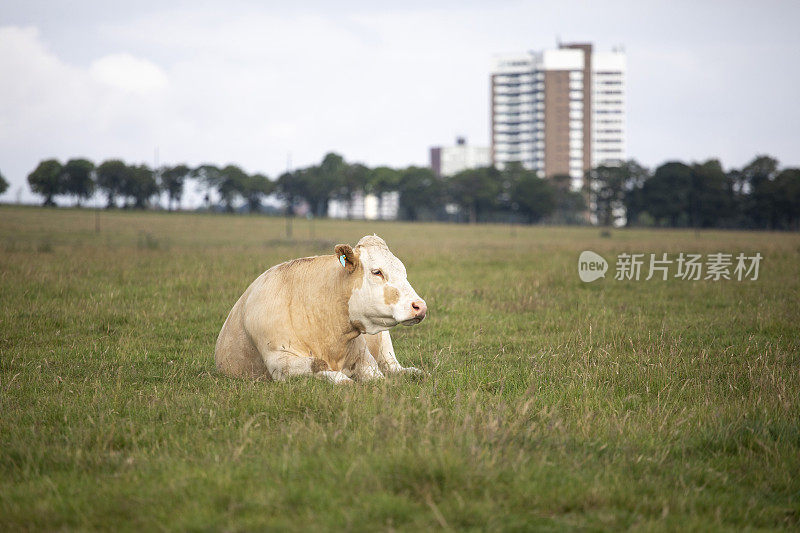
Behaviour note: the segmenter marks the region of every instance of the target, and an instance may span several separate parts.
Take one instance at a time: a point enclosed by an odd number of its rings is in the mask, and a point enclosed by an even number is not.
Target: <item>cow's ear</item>
[[[358,264],[359,254],[353,250],[351,246],[347,244],[340,244],[336,246],[334,251],[337,259],[349,274],[355,271]]]

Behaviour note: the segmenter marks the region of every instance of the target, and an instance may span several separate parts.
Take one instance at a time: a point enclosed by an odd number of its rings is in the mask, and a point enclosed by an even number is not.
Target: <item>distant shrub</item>
[[[645,212],[640,213],[636,219],[635,224],[636,226],[647,227],[653,227],[656,225],[656,221],[654,217],[645,211]]]
[[[160,240],[155,237],[150,233],[145,231],[140,231],[137,244],[139,249],[148,249],[150,250],[167,249],[168,247],[166,243]]]

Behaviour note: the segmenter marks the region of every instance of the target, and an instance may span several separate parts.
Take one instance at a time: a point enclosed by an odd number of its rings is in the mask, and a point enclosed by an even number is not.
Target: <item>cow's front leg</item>
[[[389,331],[383,331],[374,335],[364,334],[368,347],[379,367],[384,374],[397,374],[404,373],[423,376],[425,372],[415,367],[403,367],[396,358]]]
[[[379,379],[383,379],[384,375],[363,339],[357,338],[354,344],[354,351],[342,370],[353,379],[360,381],[367,381]]]
[[[346,374],[340,371],[333,371],[325,361],[315,357],[300,355],[285,351],[267,350],[262,353],[262,357],[272,379],[276,381],[281,381],[294,376],[311,376],[338,384],[352,382]]]

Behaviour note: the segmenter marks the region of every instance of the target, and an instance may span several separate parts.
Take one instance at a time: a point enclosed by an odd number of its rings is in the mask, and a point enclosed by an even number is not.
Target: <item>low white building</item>
[[[432,147],[430,150],[430,166],[434,173],[437,177],[446,176],[451,176],[461,171],[469,169],[489,166],[492,164],[490,147],[481,146],[474,146],[468,145],[463,137],[457,137],[455,146],[443,147]]]
[[[382,220],[396,220],[399,212],[399,191],[385,192],[379,195],[365,194],[359,191],[353,194],[351,200],[336,199],[330,200],[328,204],[328,217],[332,218],[349,219]]]

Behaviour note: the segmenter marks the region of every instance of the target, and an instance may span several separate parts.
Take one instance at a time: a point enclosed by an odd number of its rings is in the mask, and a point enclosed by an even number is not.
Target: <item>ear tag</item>
[[[345,259],[345,255],[340,255],[339,260],[343,268],[346,268]]]

